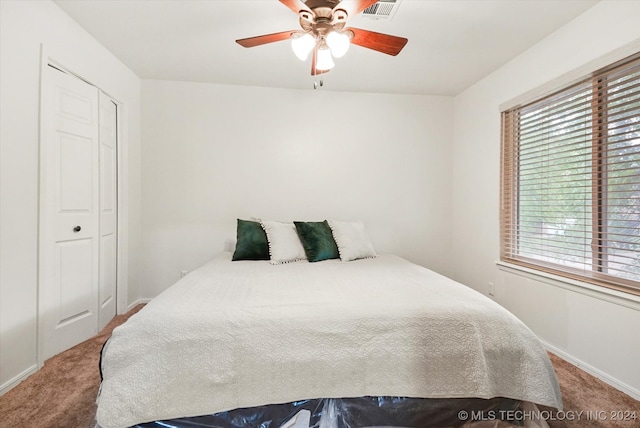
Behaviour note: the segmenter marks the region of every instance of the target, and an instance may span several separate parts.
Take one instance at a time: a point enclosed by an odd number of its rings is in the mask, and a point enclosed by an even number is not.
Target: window
[[[546,97],[502,112],[501,253],[501,260],[607,287],[640,295],[640,54],[636,54]]]

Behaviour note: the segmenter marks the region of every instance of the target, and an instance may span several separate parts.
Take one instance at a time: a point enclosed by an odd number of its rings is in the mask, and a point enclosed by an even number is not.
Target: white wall
[[[138,298],[138,251],[140,236],[140,178],[139,174],[140,152],[140,80],[127,68],[55,5],[49,1],[2,1],[0,6],[0,152],[0,392],[4,391],[36,367],[38,212],[39,83],[40,79],[41,43],[45,45],[45,50],[73,71],[99,86],[122,104],[124,121],[123,140],[120,147],[126,154],[127,162],[124,166],[125,194],[126,232],[121,238],[128,239],[129,259],[124,267],[128,269],[128,296],[124,296],[129,303]]]
[[[450,159],[452,136],[452,97],[438,97],[331,92],[324,90],[293,90],[145,80],[142,85],[143,187],[143,296],[153,297],[178,279],[180,270],[192,270],[223,249],[226,242],[235,239],[235,218],[261,217],[266,219],[320,221],[326,218],[363,221],[378,252],[393,252],[445,274],[450,272],[449,256],[451,201]]]
[[[453,157],[453,253],[459,262],[455,266],[454,278],[486,294],[489,282],[495,283],[497,288],[496,300],[518,316],[544,340],[562,354],[640,398],[640,344],[638,333],[640,322],[640,305],[623,306],[542,282],[499,270],[494,262],[499,259],[499,216],[500,126],[499,105],[634,41],[640,39],[640,2],[607,1],[599,3],[591,9],[456,97]]]

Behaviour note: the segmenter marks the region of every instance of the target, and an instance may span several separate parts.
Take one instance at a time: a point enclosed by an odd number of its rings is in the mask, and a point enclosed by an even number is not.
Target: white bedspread
[[[561,408],[561,398],[554,370],[540,341],[522,322],[491,300],[469,288],[398,257],[389,255],[346,263],[334,260],[315,263],[299,262],[274,266],[265,261],[232,261],[229,253],[222,254],[177,282],[114,331],[103,355],[103,381],[98,399],[97,421],[104,428],[123,427],[146,421],[209,414],[230,409],[296,401],[300,399],[375,396],[512,398]]]

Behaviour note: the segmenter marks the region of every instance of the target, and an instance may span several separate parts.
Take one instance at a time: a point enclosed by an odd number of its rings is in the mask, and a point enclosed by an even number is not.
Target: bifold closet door
[[[100,130],[99,134],[100,146],[100,163],[99,170],[100,178],[99,191],[100,197],[99,210],[100,214],[99,237],[100,241],[99,258],[99,303],[98,332],[116,315],[116,296],[117,224],[117,106],[108,96],[100,91],[99,96],[99,118]]]
[[[49,66],[43,76],[41,120],[40,188],[39,353],[39,363],[91,337],[115,315],[116,205],[116,125],[115,105],[95,87],[71,75]],[[105,104],[105,112],[101,114],[101,104]],[[105,136],[101,142],[101,131]]]

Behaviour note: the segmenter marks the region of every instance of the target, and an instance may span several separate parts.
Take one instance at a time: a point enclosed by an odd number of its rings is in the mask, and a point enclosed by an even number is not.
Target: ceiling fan
[[[394,56],[398,54],[406,44],[409,39],[352,27],[345,27],[348,18],[355,16],[375,4],[379,0],[305,0],[279,0],[286,6],[299,16],[299,22],[302,30],[292,30],[235,40],[238,44],[247,48],[290,39],[295,54],[303,61],[312,53],[311,75],[316,75],[328,72],[334,67],[333,57],[339,58],[346,53],[351,43],[360,46]]]

